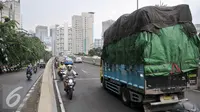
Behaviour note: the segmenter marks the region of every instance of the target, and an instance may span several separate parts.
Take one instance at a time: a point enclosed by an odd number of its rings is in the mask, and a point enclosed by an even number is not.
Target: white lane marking
[[[65,110],[62,100],[60,92],[58,87],[57,80],[54,80],[55,85],[58,98],[61,110],[61,112],[65,112]],[[55,67],[53,67],[53,73],[55,76]]]
[[[82,69],[83,72],[86,73],[87,73],[87,72]]]
[[[65,112],[64,106],[62,100],[59,89],[58,88],[57,80],[54,80],[55,85],[56,89],[59,102],[61,110],[61,112]]]
[[[24,99],[23,102],[26,102],[28,99],[30,95]]]
[[[30,93],[27,93],[29,94],[25,95],[29,97],[30,95]]]
[[[89,80],[100,80],[100,78],[77,78],[76,80],[78,81],[81,80],[79,81],[84,80],[82,81]]]
[[[36,85],[41,77],[42,77],[44,72],[42,72],[38,78],[34,83],[26,95],[22,102],[17,109],[17,111],[15,112],[21,112],[21,110],[24,106],[27,101],[30,97],[32,92],[34,91],[35,87],[34,85]]]

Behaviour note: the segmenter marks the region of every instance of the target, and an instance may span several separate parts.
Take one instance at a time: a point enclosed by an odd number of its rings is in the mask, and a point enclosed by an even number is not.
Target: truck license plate
[[[193,78],[196,77],[196,74],[189,74],[188,76],[189,78]]]
[[[160,99],[161,102],[165,102],[178,101],[178,99],[177,95],[172,95],[168,96],[161,96]]]
[[[172,97],[170,96],[163,96],[163,99],[166,100],[172,100]]]

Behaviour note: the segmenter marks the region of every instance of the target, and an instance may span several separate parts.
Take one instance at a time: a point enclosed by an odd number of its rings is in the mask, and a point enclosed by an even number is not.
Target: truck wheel
[[[121,98],[123,103],[128,106],[130,105],[130,94],[128,89],[124,88],[122,88],[121,91]]]

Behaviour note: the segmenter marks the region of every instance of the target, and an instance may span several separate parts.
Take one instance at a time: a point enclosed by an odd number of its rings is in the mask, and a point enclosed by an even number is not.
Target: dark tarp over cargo
[[[183,71],[181,72],[185,72],[196,69],[198,65],[199,60],[198,60],[200,53],[199,54],[200,42],[198,36],[189,37],[182,31],[183,27],[180,25],[176,25],[169,27],[160,29],[160,33],[158,35],[153,33],[146,32],[142,32],[135,36],[126,37],[115,43],[110,44],[106,47],[104,47],[102,55],[102,59],[106,62],[114,64],[122,64],[129,65],[140,64],[144,64],[145,70],[145,75],[149,75],[153,76],[160,75],[168,75],[172,69],[172,65],[175,64]]]
[[[179,16],[182,14],[173,13],[178,15],[179,19],[174,18],[174,22],[176,19],[178,23],[170,24],[166,24],[166,27],[162,26],[158,28],[159,27],[153,27],[146,31],[142,31],[138,30],[137,34],[132,34],[128,36],[124,33],[117,33],[114,35],[111,33],[110,37],[106,36],[106,32],[111,31],[114,26],[116,26],[116,23],[111,26],[105,33],[105,38],[104,43],[108,39],[112,38],[108,44],[103,46],[102,58],[105,62],[115,64],[135,65],[136,64],[144,64],[145,70],[145,75],[155,76],[162,75],[167,75],[171,72],[176,73],[173,71],[173,66],[176,66],[176,71],[179,67],[182,72],[186,72],[192,70],[197,69],[199,60],[200,50],[200,42],[199,38],[196,34],[196,30],[193,26],[191,18],[191,14],[188,5],[182,5],[175,7],[179,10],[182,6],[182,12],[187,16],[188,20],[179,18],[184,18],[184,16]],[[117,40],[116,35],[122,35],[124,36],[120,36],[119,40]],[[157,23],[162,23],[162,19],[157,21]],[[166,11],[165,15],[169,15],[172,13],[168,14]],[[154,28],[157,30],[154,33]],[[148,29],[150,27],[144,27]],[[119,28],[121,32],[122,29]],[[113,39],[112,36],[115,36]],[[119,18],[117,22],[120,20]],[[138,25],[141,23],[137,23]],[[162,13],[159,14],[162,15]]]
[[[167,7],[161,8],[163,7],[150,6],[144,7],[135,11],[132,13],[123,15],[105,31],[104,36],[104,46],[112,42],[120,40],[122,38],[127,37],[131,35],[135,34],[138,32],[145,31],[149,32],[158,33],[159,29],[178,24],[184,24],[183,26],[188,36],[194,36],[195,33],[196,35],[196,30],[193,24],[192,23],[192,18],[190,10],[188,5],[179,5],[177,6],[171,7]]]

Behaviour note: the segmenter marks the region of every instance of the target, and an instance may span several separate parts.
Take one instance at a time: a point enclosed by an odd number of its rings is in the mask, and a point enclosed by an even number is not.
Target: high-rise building
[[[91,44],[90,45],[90,49],[96,48],[94,46],[94,43],[93,43]]]
[[[83,12],[80,17],[80,15],[74,15],[72,18],[72,42],[73,40],[72,44],[73,48],[72,46],[72,52],[76,54],[80,53],[84,53],[88,54],[89,49],[90,51],[90,46],[93,42],[93,30],[94,16],[94,12]]]
[[[48,37],[48,27],[46,26],[39,26],[41,25],[37,26],[35,30],[37,31],[35,31],[36,33],[36,37],[37,37],[42,41],[44,41],[44,38]]]
[[[88,53],[90,49],[90,45],[93,44],[93,30],[94,16],[94,12],[84,12],[82,13],[82,17],[83,31],[82,29],[83,33],[83,51],[85,54],[89,54]]]
[[[72,27],[68,27],[68,50],[71,54],[72,52]]]
[[[82,16],[74,15],[72,18],[72,51],[74,54],[83,53],[83,35],[82,33],[83,31],[82,28],[83,30],[82,25]]]
[[[55,56],[56,56],[57,52],[56,54],[56,35],[57,27],[60,25],[53,25],[55,26],[51,26],[50,29],[51,45],[52,49],[52,55]]]
[[[103,46],[103,40],[101,39],[95,39],[94,42],[94,48],[100,48],[98,47],[102,48]]]
[[[69,53],[68,48],[68,24],[66,22],[64,25],[64,54],[67,55],[68,55],[68,51]]]
[[[104,33],[115,21],[113,20],[106,20],[108,21],[103,21],[102,24],[102,38]]]
[[[63,54],[63,55],[67,55],[68,53],[68,24],[66,23],[63,25],[61,25],[57,27],[56,32],[56,55]]]
[[[48,37],[44,38],[44,41],[43,41],[46,47],[47,52],[48,51],[52,51],[52,45],[50,44],[52,44],[51,40],[52,42],[51,38],[53,37]]]
[[[4,6],[2,12],[2,14],[0,14],[0,20],[4,21],[2,19],[2,17],[9,17],[9,18],[18,22],[17,26],[20,28],[21,27],[20,23],[21,25],[21,20],[20,5],[20,0],[4,0],[6,1],[2,2]]]

